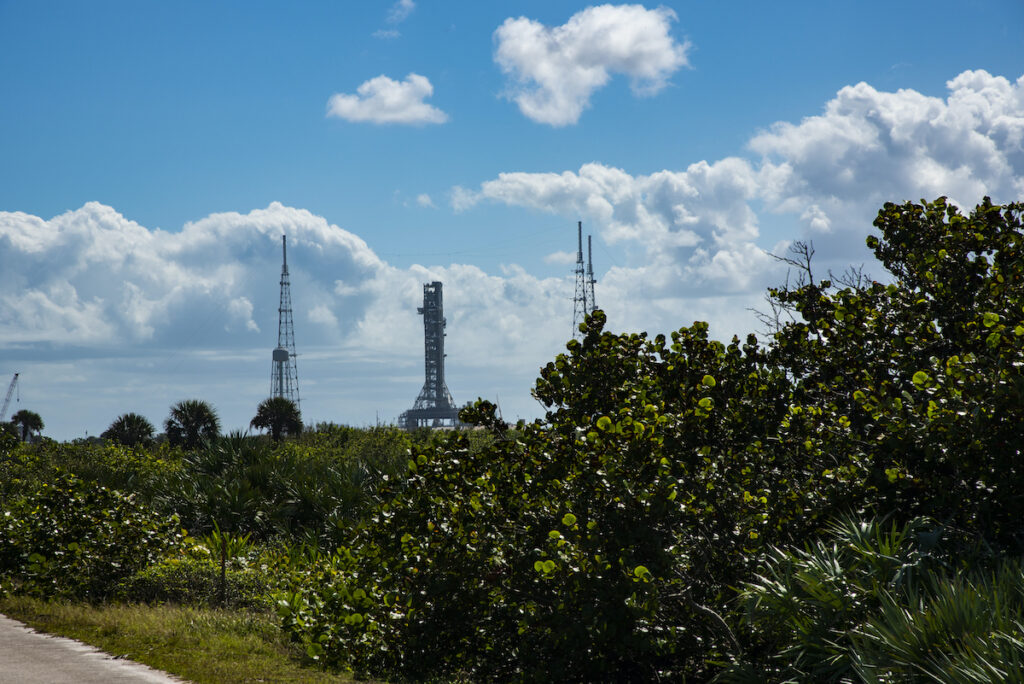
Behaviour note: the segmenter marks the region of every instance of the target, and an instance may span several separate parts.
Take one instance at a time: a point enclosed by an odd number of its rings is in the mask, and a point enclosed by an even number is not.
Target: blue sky
[[[212,400],[229,428],[244,427],[269,387],[269,351],[274,342],[280,234],[289,234],[304,417],[357,424],[392,420],[412,403],[422,383],[422,326],[415,312],[423,281],[442,279],[449,322],[449,387],[459,403],[480,396],[499,399],[508,417],[538,415],[528,391],[538,368],[560,350],[571,331],[571,252],[577,219],[594,235],[599,304],[608,310],[612,329],[665,331],[706,318],[720,337],[754,328],[749,311],[765,288],[785,277],[765,255],[796,239],[814,239],[824,269],[867,260],[862,241],[881,202],[947,195],[968,206],[987,193],[1002,201],[1024,198],[1024,3],[1002,2],[672,2],[659,5],[590,5],[578,2],[400,2],[0,2],[0,381],[22,372],[22,406],[39,412],[57,439],[98,433],[123,411],[138,410],[159,425],[172,402],[194,396]]]

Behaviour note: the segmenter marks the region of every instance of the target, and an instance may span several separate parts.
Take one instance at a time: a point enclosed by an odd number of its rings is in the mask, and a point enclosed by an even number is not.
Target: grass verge
[[[97,647],[109,653],[139,662],[198,684],[219,684],[240,682],[288,682],[322,684],[354,681],[349,675],[321,671],[303,662],[302,653],[289,643],[271,616],[241,611],[172,606],[106,605],[43,601],[26,597],[7,597],[0,600],[0,612],[40,631],[76,639]]]

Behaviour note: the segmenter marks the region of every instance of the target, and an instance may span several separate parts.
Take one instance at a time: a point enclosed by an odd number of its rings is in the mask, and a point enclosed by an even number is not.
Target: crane
[[[19,373],[15,373],[9,386],[4,400],[3,401],[2,408],[0,408],[0,421],[3,421],[9,406],[11,398],[17,384],[19,376]]]

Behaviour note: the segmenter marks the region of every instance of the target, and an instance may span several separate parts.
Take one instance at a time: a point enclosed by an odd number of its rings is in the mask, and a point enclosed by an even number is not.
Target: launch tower
[[[286,236],[282,236],[282,247],[283,261],[280,284],[279,317],[277,347],[272,351],[271,397],[282,397],[292,400],[299,406],[300,401],[297,372],[292,310],[291,305],[289,272],[287,267]]]
[[[435,282],[424,284],[423,306],[417,310],[424,317],[425,369],[425,383],[411,410],[404,411],[399,418],[399,427],[406,429],[421,427],[453,427],[459,425],[458,410],[446,385],[444,365],[445,356],[444,343],[446,322],[443,313],[442,282]]]

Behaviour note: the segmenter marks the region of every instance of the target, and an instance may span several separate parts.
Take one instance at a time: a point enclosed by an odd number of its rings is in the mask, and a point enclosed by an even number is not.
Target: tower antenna
[[[282,254],[283,258],[280,287],[278,337],[277,346],[272,352],[271,397],[281,397],[293,400],[298,407],[300,401],[296,361],[293,320],[290,292],[290,282],[287,259],[286,236],[282,235]]]
[[[582,221],[578,222],[578,247],[575,271],[575,288],[574,303],[573,326],[573,337],[578,339],[581,335],[579,329],[579,325],[583,323],[589,312],[587,301],[587,285],[584,267],[582,244]]]
[[[588,258],[586,284],[587,286],[587,303],[589,307],[588,313],[591,314],[596,310],[596,300],[594,290],[596,280],[594,276],[592,258],[592,236],[588,234]]]
[[[460,424],[458,418],[458,411],[445,382],[444,353],[444,343],[446,322],[443,311],[442,283],[437,281],[423,285],[424,294],[422,307],[417,310],[424,318],[425,382],[414,404],[413,408],[402,413],[398,420],[399,428],[412,429],[419,427],[456,427]]]

